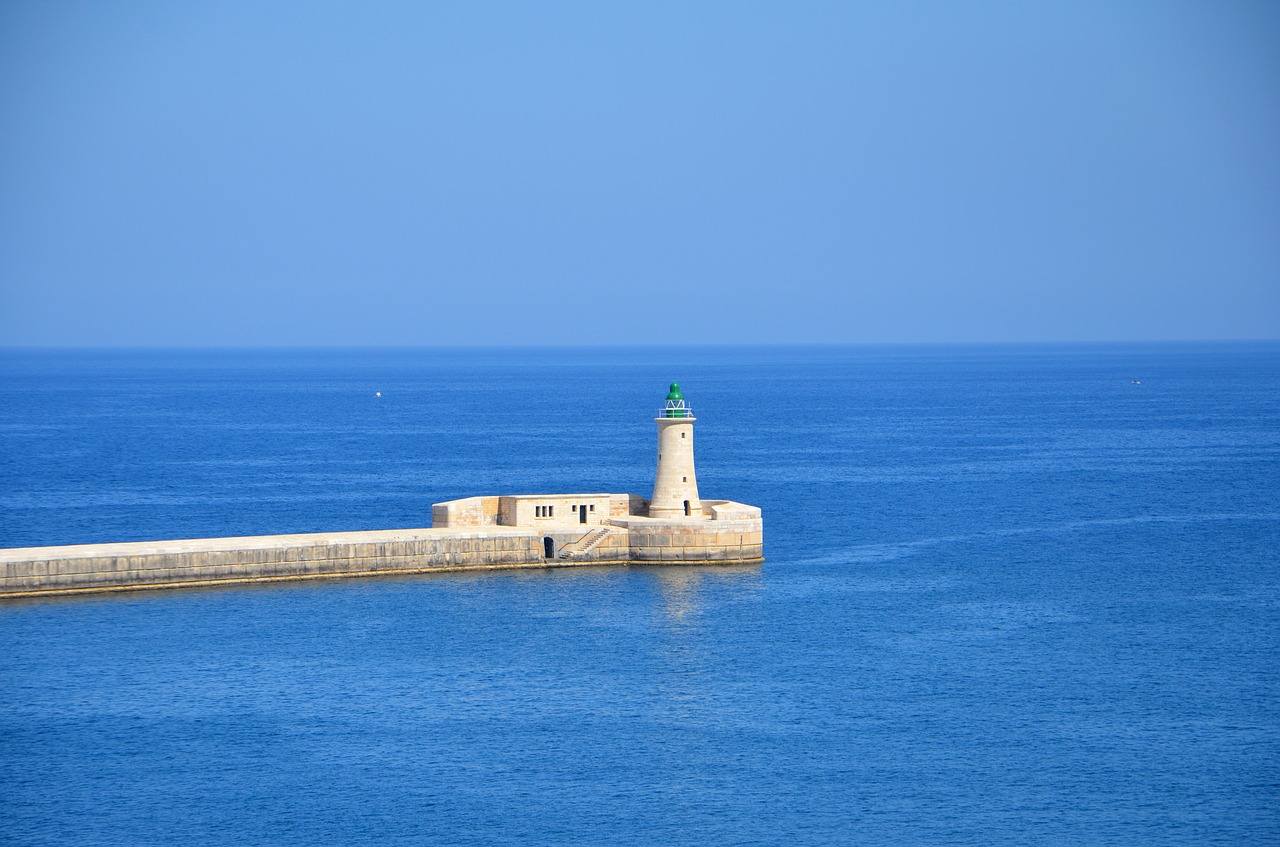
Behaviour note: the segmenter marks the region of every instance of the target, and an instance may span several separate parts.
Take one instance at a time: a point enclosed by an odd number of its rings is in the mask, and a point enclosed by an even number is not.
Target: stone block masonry
[[[743,564],[763,561],[762,524],[758,508],[722,501],[704,501],[702,515],[689,519],[664,520],[640,516],[610,517],[610,503],[644,504],[643,500],[622,495],[534,495],[528,501],[563,503],[580,508],[598,497],[598,510],[587,513],[590,523],[554,518],[527,528],[487,524],[484,513],[494,510],[499,498],[468,498],[461,509],[438,503],[432,512],[438,516],[457,515],[469,525],[382,531],[307,534],[0,549],[0,599],[59,594],[221,585],[237,583],[518,568],[642,564]]]
[[[268,536],[5,549],[0,551],[0,597],[208,585],[258,581],[271,581],[546,566],[542,535],[528,530],[488,527],[481,529],[422,529]]]

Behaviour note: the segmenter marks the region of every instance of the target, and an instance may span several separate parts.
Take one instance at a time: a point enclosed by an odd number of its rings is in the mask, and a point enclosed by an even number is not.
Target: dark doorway
[[[691,516],[691,508],[689,500],[684,500],[684,510],[685,516]]]
[[[549,559],[554,559],[555,555],[555,543],[552,537],[544,537],[544,558]]]
[[[581,524],[587,524],[587,519],[588,511],[586,505],[579,505],[578,508],[579,516]]]

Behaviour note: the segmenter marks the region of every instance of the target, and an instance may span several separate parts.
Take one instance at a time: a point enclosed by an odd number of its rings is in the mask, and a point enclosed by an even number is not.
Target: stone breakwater
[[[214,585],[236,582],[417,573],[426,571],[543,565],[541,537],[517,530],[487,531],[420,529],[203,539],[0,549],[0,596],[173,587],[187,585]]]
[[[432,528],[398,530],[0,549],[0,598],[59,593],[95,592],[263,581],[426,573],[443,571],[639,563],[670,564],[748,564],[763,561],[763,526],[760,508],[730,501],[700,498],[694,468],[693,437],[694,417],[677,383],[672,383],[658,419],[658,461],[653,499],[631,494],[591,493],[476,496],[432,504]]]
[[[632,516],[583,527],[564,526],[537,528],[493,526],[432,528],[0,549],[0,598],[274,581],[496,569],[566,567],[599,564],[741,564],[763,560],[762,525],[757,509],[726,520],[671,521]]]

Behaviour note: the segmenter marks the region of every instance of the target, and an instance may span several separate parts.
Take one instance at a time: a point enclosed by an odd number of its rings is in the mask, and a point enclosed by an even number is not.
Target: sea
[[[27,845],[1236,845],[1280,844],[1280,343],[1182,344],[344,350],[7,350],[0,353],[0,547],[429,526],[431,503],[480,493],[651,492],[656,454],[655,416],[673,380],[695,410],[700,494],[763,508],[766,560],[761,566],[581,568],[335,580],[0,602],[0,844]]]

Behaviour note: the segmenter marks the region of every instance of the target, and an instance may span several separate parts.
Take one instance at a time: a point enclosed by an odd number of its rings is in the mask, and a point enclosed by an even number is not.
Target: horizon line
[[[1280,344],[1278,337],[1064,340],[820,341],[767,342],[686,342],[671,344],[648,342],[626,343],[542,343],[498,342],[483,344],[175,344],[8,344],[0,341],[0,352],[37,351],[130,352],[153,351],[210,351],[229,352],[270,351],[275,352],[437,350],[467,351],[502,350],[609,350],[756,349],[780,349],[954,347],[1151,346],[1166,345]]]

